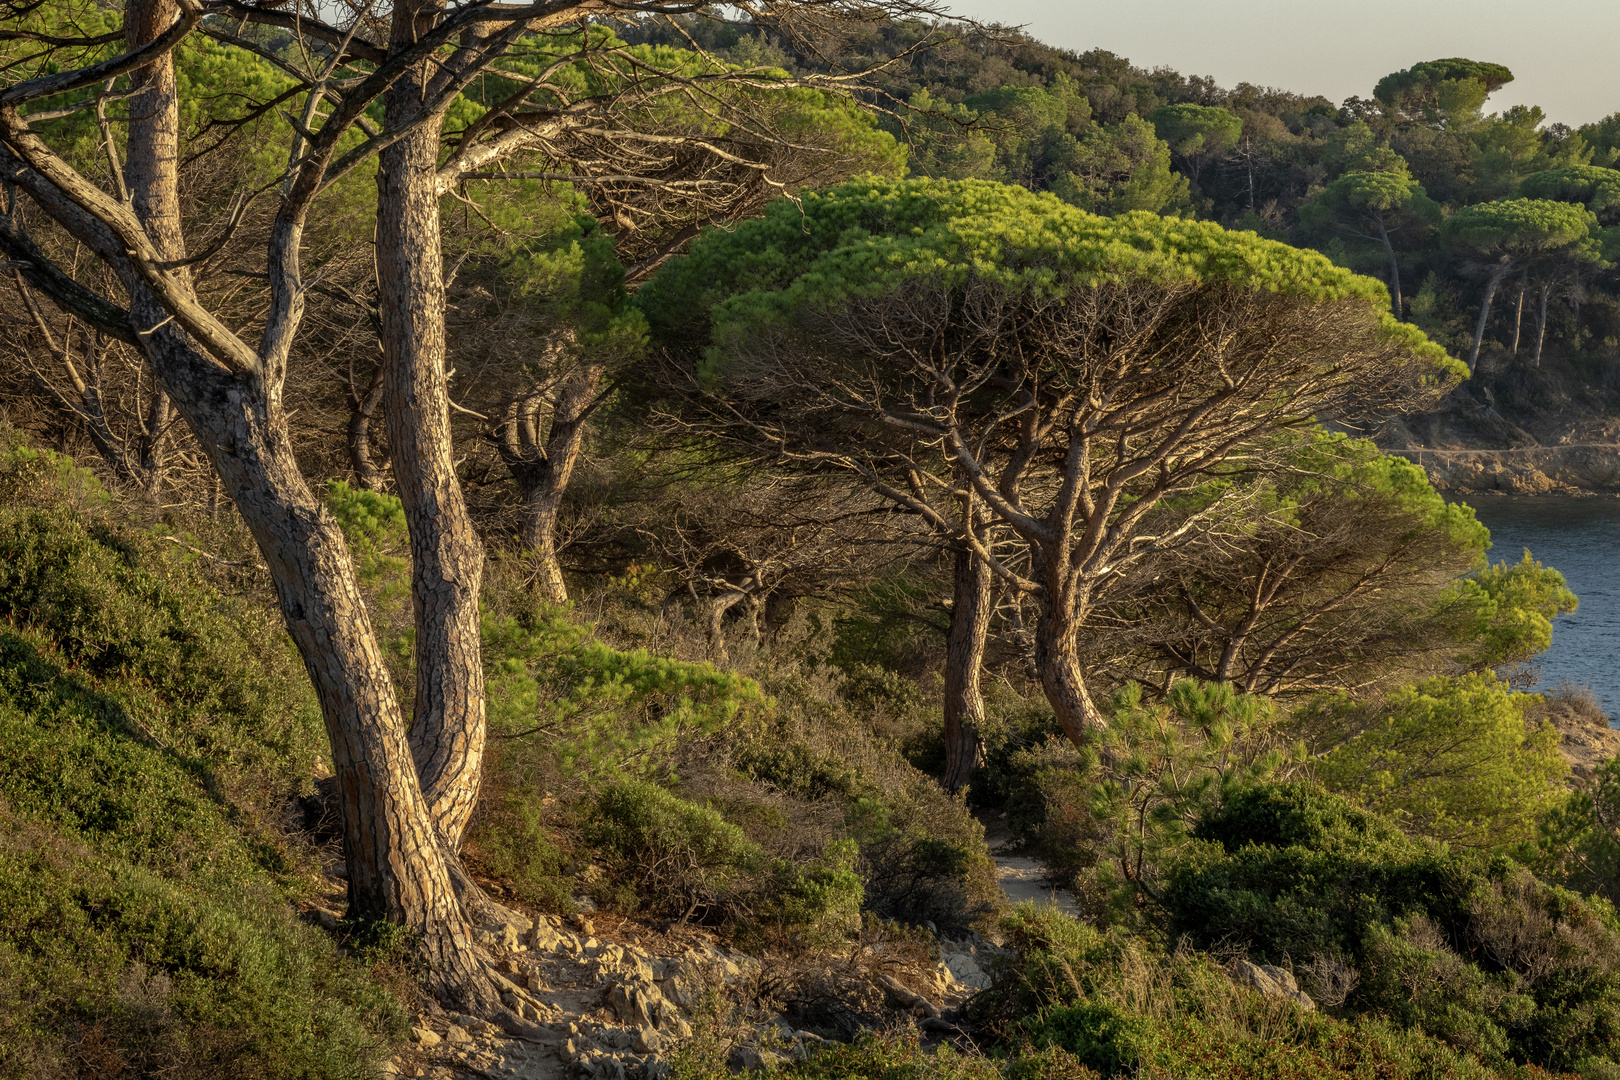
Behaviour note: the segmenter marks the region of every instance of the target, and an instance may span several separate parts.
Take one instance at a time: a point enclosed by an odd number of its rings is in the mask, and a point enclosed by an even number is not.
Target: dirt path
[[[1054,888],[1047,883],[1043,866],[1036,859],[1010,853],[1010,836],[1004,820],[992,813],[982,819],[986,830],[985,839],[995,866],[999,885],[1013,904],[1031,901],[1039,905],[1051,905],[1066,914],[1078,917],[1080,908],[1070,892]]]

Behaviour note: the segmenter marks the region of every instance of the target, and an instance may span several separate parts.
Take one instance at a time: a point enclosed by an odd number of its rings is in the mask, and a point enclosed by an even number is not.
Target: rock
[[[651,1027],[644,1027],[636,1029],[633,1043],[633,1047],[638,1053],[647,1054],[655,1053],[661,1048],[662,1038],[657,1030]]]
[[[938,1017],[940,1013],[938,1007],[920,995],[910,990],[893,977],[886,974],[880,974],[875,978],[891,1001],[901,1008],[909,1010],[920,1016]]]
[[[621,1019],[634,1027],[651,1027],[667,1030],[677,1025],[673,1022],[680,1020],[675,1007],[651,981],[640,979],[617,984],[610,990],[608,1000]]]
[[[1246,959],[1238,959],[1232,970],[1234,980],[1252,987],[1264,996],[1291,1000],[1305,1010],[1314,1010],[1316,1006],[1313,1000],[1299,988],[1293,974],[1285,969],[1271,965],[1256,964]]]
[[[448,1029],[444,1038],[446,1042],[460,1044],[471,1043],[473,1039],[466,1029],[453,1023]]]
[[[411,1037],[413,1041],[424,1047],[431,1047],[439,1045],[442,1040],[441,1036],[431,1029],[426,1027],[412,1027],[411,1032]]]
[[[945,955],[942,962],[954,980],[961,985],[975,989],[987,989],[993,984],[990,976],[982,969],[974,956],[967,952],[953,952]]]
[[[648,1060],[643,1063],[643,1080],[669,1080],[673,1073],[672,1066],[665,1060],[656,1054],[649,1056]]]
[[[576,1068],[583,1074],[596,1080],[626,1080],[626,1071],[623,1063],[616,1056],[599,1051],[592,1050],[582,1053],[575,1062]]]
[[[562,939],[555,928],[549,921],[542,919],[537,921],[528,931],[527,942],[530,948],[539,951],[551,952],[556,950]]]
[[[728,1055],[728,1063],[732,1068],[749,1071],[779,1066],[784,1060],[778,1054],[742,1045],[734,1045]]]
[[[579,932],[588,937],[594,935],[594,926],[591,919],[581,913],[576,913],[570,916],[570,922]]]

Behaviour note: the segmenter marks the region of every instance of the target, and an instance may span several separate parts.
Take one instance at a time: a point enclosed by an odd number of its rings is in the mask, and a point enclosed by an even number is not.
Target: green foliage
[[[1164,105],[1146,118],[1154,127],[1159,137],[1168,144],[1172,153],[1185,160],[1204,161],[1217,159],[1231,152],[1242,135],[1243,125],[1241,119],[1224,108],[1191,104]]]
[[[357,572],[362,582],[372,586],[391,585],[395,592],[406,586],[405,578],[409,570],[407,525],[401,501],[398,497],[351,486],[343,480],[328,480],[326,506],[341,525]]]
[[[1538,840],[1539,856],[1534,864],[1541,874],[1582,892],[1603,898],[1612,904],[1620,903],[1620,758],[1611,758],[1598,766],[1588,784],[1572,793],[1565,805],[1554,807],[1542,822],[1542,833]]]
[[[1445,221],[1441,228],[1443,243],[1466,249],[1486,258],[1512,257],[1519,258],[1557,250],[1575,260],[1594,263],[1602,260],[1595,236],[1597,217],[1583,207],[1550,200],[1520,198],[1479,204],[1461,209]]]
[[[1066,169],[1052,181],[1051,190],[1066,202],[1090,212],[1108,216],[1134,211],[1187,216],[1190,212],[1189,181],[1172,170],[1170,148],[1147,122],[1132,114],[1120,123],[1093,127],[1080,138],[1064,163]]]
[[[1134,1015],[1111,1001],[1100,1000],[1050,1008],[1030,1017],[1021,1024],[1017,1035],[1039,1048],[1059,1048],[1072,1054],[1083,1064],[1109,1077],[1132,1072],[1144,1059],[1151,1057],[1162,1034],[1146,1016]]]
[[[1131,213],[1109,219],[1088,215],[1048,196],[981,182],[861,180],[804,196],[802,206],[778,203],[761,220],[706,234],[686,257],[670,261],[637,295],[636,302],[661,338],[682,343],[707,340],[724,341],[754,325],[783,319],[803,306],[830,304],[844,297],[876,295],[909,279],[925,278],[956,282],[971,274],[989,283],[1044,292],[1128,282],[1218,281],[1293,295],[1309,302],[1352,300],[1379,312],[1384,331],[1439,370],[1453,371],[1456,364],[1414,330],[1387,315],[1385,286],[1332,265],[1322,256],[1209,224]]]
[[[1254,782],[1274,776],[1290,759],[1275,743],[1273,706],[1268,700],[1236,693],[1228,683],[1175,682],[1163,702],[1147,704],[1137,684],[1128,684],[1114,694],[1110,724],[1095,743],[1076,753],[1066,741],[1053,737],[1042,750],[1026,752],[1023,765],[1043,807],[1042,820],[1031,836],[1050,868],[1073,879],[1087,898],[1088,917],[1101,923],[1132,920],[1141,914],[1143,901],[1157,893],[1163,868],[1191,843],[1191,828],[1230,785]]]
[[[771,705],[755,682],[707,663],[694,663],[654,656],[641,649],[621,650],[609,646],[559,610],[528,617],[490,618],[484,622],[482,638],[488,685],[488,713],[491,729],[508,737],[543,735],[564,773],[639,772],[667,769],[678,740],[744,725]]]
[[[1525,178],[1520,184],[1516,194],[1520,198],[1578,203],[1590,210],[1603,225],[1613,225],[1620,221],[1620,171],[1587,165],[1572,165],[1537,172]]]
[[[302,856],[269,827],[325,758],[321,722],[298,659],[278,627],[255,605],[220,594],[199,578],[188,554],[149,534],[81,516],[69,507],[97,489],[65,460],[11,452],[4,476],[11,481],[33,469],[28,506],[0,503],[0,787],[0,1062],[6,1077],[64,1062],[108,1074],[122,1067],[181,1077],[347,1077],[367,1074],[404,1031],[404,1011],[324,936],[296,920],[287,900],[299,894]]]
[[[1301,225],[1308,230],[1318,230],[1336,223],[1349,224],[1369,230],[1392,227],[1398,228],[1405,224],[1436,225],[1441,220],[1440,208],[1427,198],[1421,186],[1403,166],[1398,170],[1347,173],[1334,181],[1316,199],[1300,208]]]
[[[1463,58],[1452,58],[1419,63],[1408,69],[1385,76],[1374,88],[1374,97],[1389,109],[1432,123],[1460,124],[1477,117],[1488,95],[1514,79],[1511,70],[1501,65],[1474,61]]]
[[[937,98],[924,89],[911,96],[907,120],[910,151],[907,174],[945,179],[992,179],[995,168],[997,147],[994,139],[975,123],[978,117],[972,109]]]
[[[748,877],[764,868],[765,853],[717,811],[682,800],[664,788],[648,781],[626,779],[605,783],[593,796],[582,827],[585,840],[613,863],[614,877],[634,890],[618,900],[622,909],[645,905],[687,918],[695,916],[720,917],[734,915]]]
[[[85,521],[68,510],[16,510],[0,506],[0,620],[10,623],[5,695],[35,720],[56,713],[85,733],[86,746],[102,746],[94,731],[119,732],[125,741],[110,744],[128,749],[148,742],[209,787],[247,796],[285,794],[297,788],[325,754],[320,716],[295,653],[278,628],[264,614],[205,585],[188,570],[185,555],[138,531]],[[63,769],[60,782],[86,782],[87,798],[96,784]],[[58,771],[45,768],[36,779]]]
[[[1562,797],[1559,782],[1567,772],[1551,722],[1528,725],[1524,711],[1533,696],[1515,693],[1490,674],[1477,673],[1455,678],[1434,678],[1392,693],[1382,703],[1360,707],[1371,714],[1356,722],[1362,731],[1318,760],[1317,772],[1329,788],[1346,793],[1368,808],[1399,821],[1410,830],[1469,848],[1505,847],[1533,841],[1540,817]]]
[[[833,1043],[820,1050],[806,1062],[787,1065],[775,1074],[793,1080],[986,1080],[1100,1080],[1097,1073],[1061,1049],[1039,1051],[1029,1048],[1006,1058],[990,1058],[974,1053],[962,1053],[948,1045],[924,1050],[915,1034],[868,1034],[850,1043]],[[676,1075],[679,1080],[718,1080],[726,1074],[721,1071]]]
[[[1318,1078],[1325,1077],[1478,1078],[1518,1074],[1510,1062],[1495,1062],[1501,1073],[1418,1029],[1406,1029],[1377,1017],[1338,1017],[1298,1010],[1291,1002],[1262,998],[1235,985],[1211,956],[1182,947],[1169,953],[1119,931],[1105,933],[1052,911],[1024,905],[1002,924],[1017,954],[1012,966],[999,974],[994,987],[970,1003],[972,1015],[999,1033],[1010,1063],[1039,1045],[1076,1057],[1105,1076],[1174,1077]]]
[[[72,458],[46,449],[37,449],[29,445],[10,427],[0,421],[0,502],[14,506],[26,504],[68,507],[81,512],[107,511],[113,504],[112,496],[92,472],[76,465]]]
[[[573,879],[567,872],[567,858],[555,841],[555,832],[546,816],[548,797],[543,791],[529,785],[490,794],[486,789],[477,817],[469,827],[465,855],[471,857],[488,876],[498,879],[517,899],[546,911],[567,913],[573,910]],[[486,763],[486,775],[501,776],[503,763],[498,750]]]
[[[1459,595],[1469,612],[1467,630],[1473,646],[1467,662],[1476,667],[1504,667],[1528,662],[1551,646],[1553,618],[1577,610],[1578,600],[1558,571],[1543,566],[1526,550],[1518,563],[1501,562],[1487,566],[1458,586]]]
[[[1209,845],[1193,850],[1169,873],[1163,894],[1172,934],[1187,933],[1196,943],[1236,942],[1269,961],[1307,967],[1326,962],[1346,965],[1359,975],[1345,1007],[1382,1014],[1478,1054],[1498,1069],[1514,1061],[1532,1061],[1554,1068],[1585,1068],[1589,1062],[1613,1062],[1620,1049],[1620,947],[1611,909],[1537,880],[1510,859],[1449,850],[1407,839],[1389,822],[1307,784],[1258,786],[1233,793],[1194,830]]]
[[[183,883],[48,835],[38,826],[4,816],[0,842],[0,1075],[21,1077],[64,1065],[108,1076],[127,1068],[139,1073],[199,1080],[266,1077],[343,1078],[371,1075],[394,1042],[404,1038],[406,1018],[400,1005],[372,983],[364,967],[341,958],[324,934],[295,920],[284,898],[257,878],[227,872],[206,883]]]
[[[743,940],[795,951],[838,949],[860,928],[864,889],[856,868],[858,845],[851,839],[832,839],[817,857],[798,861],[771,857],[716,809],[690,802],[651,782],[625,779],[602,784],[590,797],[582,828],[583,838],[611,865],[608,886],[597,891],[621,910],[645,909],[686,919],[732,923]]]

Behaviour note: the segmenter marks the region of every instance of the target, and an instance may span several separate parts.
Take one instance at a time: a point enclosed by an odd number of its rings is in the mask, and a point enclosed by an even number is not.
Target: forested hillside
[[[1620,338],[1620,121],[1569,131],[1533,110],[1489,111],[1508,69],[1463,58],[1415,63],[1342,104],[1069,53],[911,1],[774,0],[746,10],[616,4],[465,5],[47,0],[0,11],[0,783],[0,1079],[428,1076],[701,1080],[757,1071],[799,1080],[1620,1078],[1620,758],[1591,692],[1530,693],[1536,660],[1579,598],[1531,553],[1507,558],[1409,444],[1522,443],[1606,430]]]

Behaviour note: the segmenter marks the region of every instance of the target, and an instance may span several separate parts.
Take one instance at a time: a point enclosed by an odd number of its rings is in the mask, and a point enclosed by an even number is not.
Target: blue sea
[[[1578,611],[1555,620],[1552,646],[1540,659],[1537,689],[1550,689],[1566,682],[1591,687],[1613,722],[1620,717],[1620,497],[1498,496],[1477,495],[1466,499],[1492,534],[1491,562],[1518,561],[1526,547],[1539,562],[1561,571],[1580,602]]]

